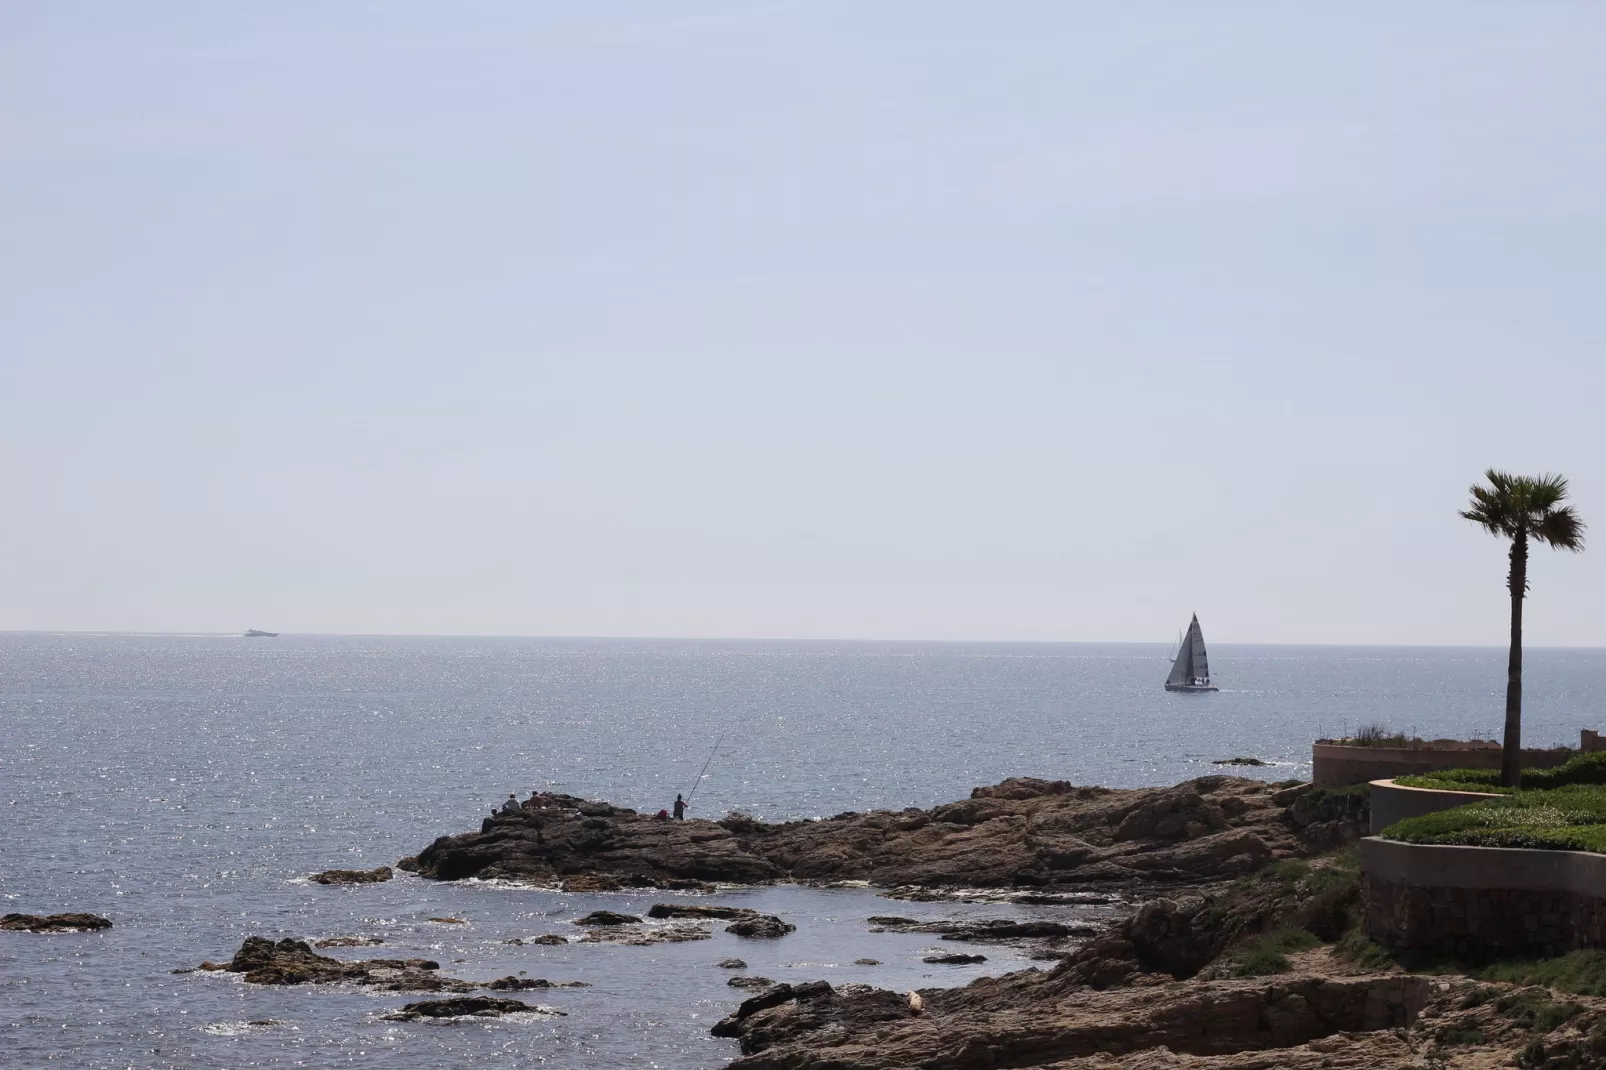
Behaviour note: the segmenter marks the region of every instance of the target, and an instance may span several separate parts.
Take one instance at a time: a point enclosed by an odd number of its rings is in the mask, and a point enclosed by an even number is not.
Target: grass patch
[[[1582,1005],[1572,1002],[1559,1002],[1550,998],[1548,993],[1541,989],[1529,988],[1509,993],[1496,999],[1494,1003],[1495,1010],[1509,1019],[1518,1027],[1542,1033],[1548,1033],[1564,1024],[1583,1010]]]
[[[1296,881],[1304,879],[1311,871],[1310,863],[1297,859],[1288,859],[1274,863],[1265,870],[1270,878],[1279,881]]]
[[[1437,1033],[1435,1038],[1440,1045],[1445,1047],[1475,1045],[1487,1043],[1487,1038],[1481,1030],[1475,1027],[1465,1027],[1463,1028],[1444,1028]]]
[[[1542,985],[1568,994],[1592,996],[1606,996],[1606,952],[1581,949],[1560,957],[1506,961],[1483,968],[1475,974],[1480,980],[1499,981],[1522,985]]]
[[[1334,952],[1336,956],[1363,970],[1382,972],[1396,965],[1393,956],[1384,948],[1366,936],[1362,928],[1357,925],[1342,935],[1335,944]]]
[[[1395,823],[1382,832],[1385,837],[1412,843],[1606,852],[1606,787],[1594,784],[1571,784],[1548,790],[1525,791]]]
[[[1235,954],[1231,970],[1232,976],[1245,977],[1261,976],[1288,972],[1292,967],[1287,955],[1317,946],[1322,942],[1312,933],[1302,928],[1285,927],[1262,936],[1246,945]]]

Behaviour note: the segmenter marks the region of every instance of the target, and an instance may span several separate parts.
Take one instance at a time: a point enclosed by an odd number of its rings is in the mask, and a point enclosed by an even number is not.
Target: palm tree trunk
[[[1528,554],[1527,530],[1519,529],[1512,542],[1508,583],[1511,599],[1511,623],[1501,781],[1502,786],[1513,788],[1519,787],[1521,771],[1522,630],[1522,612],[1526,589],[1526,570]]]

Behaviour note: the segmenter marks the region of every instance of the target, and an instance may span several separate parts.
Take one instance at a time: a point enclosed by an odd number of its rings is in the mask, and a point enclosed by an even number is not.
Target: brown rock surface
[[[755,883],[786,879],[818,881],[865,880],[882,887],[1031,887],[1098,882],[1148,885],[1221,879],[1251,872],[1273,859],[1307,855],[1360,835],[1366,816],[1363,798],[1308,791],[1280,791],[1261,781],[1218,774],[1167,788],[1119,790],[1024,778],[974,790],[971,798],[929,809],[845,814],[826,820],[767,824],[735,813],[721,821],[661,821],[614,805],[549,794],[519,812],[488,819],[481,831],[439,838],[416,857],[417,873],[434,879],[499,878],[560,882],[586,875],[614,878],[628,885],[688,880]]]
[[[1215,1056],[1293,1048],[1342,1032],[1368,1032],[1409,1027],[1428,1003],[1433,980],[1405,975],[1344,978],[1303,976],[1134,987],[1094,992],[1058,973],[1027,971],[1001,978],[984,978],[961,989],[922,991],[919,1012],[906,996],[880,990],[848,995],[829,990],[801,993],[809,986],[782,986],[750,1001],[714,1029],[716,1035],[737,1036],[745,1057],[731,1064],[733,1070],[794,1070],[827,1066],[835,1070],[888,1070],[917,1066],[961,1070],[989,1070],[994,1067],[1048,1067],[1096,1056],[1117,1058],[1164,1048],[1167,1054]]]
[[[441,1000],[422,1001],[406,1004],[400,1011],[382,1016],[384,1020],[401,1021],[413,1021],[425,1018],[470,1017],[497,1017],[512,1013],[532,1013],[547,1016],[564,1016],[564,1012],[549,1007],[533,1006],[514,999],[481,996]]]
[[[467,982],[438,976],[439,962],[423,959],[378,959],[345,961],[318,954],[304,941],[286,938],[276,942],[262,937],[248,937],[223,970],[243,974],[246,981],[266,985],[324,984],[345,982],[395,991],[437,991],[468,992],[476,986]],[[199,968],[218,968],[208,963]]]
[[[0,930],[39,932],[71,932],[109,929],[113,925],[109,919],[88,913],[60,913],[46,916],[16,913],[10,913],[0,916]]]
[[[392,880],[393,872],[390,866],[382,866],[368,871],[356,870],[332,869],[315,874],[308,878],[311,882],[323,885],[342,885],[376,883]]]
[[[725,931],[741,937],[761,939],[772,939],[781,937],[796,930],[796,926],[786,922],[776,916],[751,913],[734,921],[726,927]]]
[[[582,988],[591,987],[589,983],[579,981],[563,982],[553,982],[539,978],[525,978],[509,975],[478,986],[487,990],[506,991],[516,991],[561,988]]]

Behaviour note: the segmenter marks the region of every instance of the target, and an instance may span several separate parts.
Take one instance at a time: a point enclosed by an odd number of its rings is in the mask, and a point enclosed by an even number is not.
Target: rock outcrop
[[[651,906],[647,913],[648,918],[659,919],[671,919],[682,918],[732,920],[756,916],[757,912],[749,908],[714,905],[678,904],[656,903]]]
[[[1252,872],[1271,860],[1307,855],[1361,835],[1366,816],[1364,797],[1332,795],[1303,787],[1280,789],[1261,781],[1220,775],[1203,777],[1169,788],[1117,790],[1020,777],[974,791],[968,799],[931,808],[844,814],[825,820],[767,824],[735,813],[720,821],[664,821],[611,805],[555,794],[540,796],[518,813],[487,818],[480,831],[441,838],[404,864],[433,879],[500,878],[557,883],[590,876],[644,887],[683,881],[758,883],[787,879],[825,882],[860,879],[879,886],[1029,888],[1096,883],[1135,886],[1216,880]]]
[[[742,917],[726,926],[725,931],[741,937],[760,939],[772,939],[781,937],[796,930],[796,926],[786,922],[773,915],[754,914]]]
[[[110,928],[113,924],[109,919],[88,913],[61,913],[43,916],[19,913],[10,913],[0,916],[0,930],[36,932],[40,933],[92,931]]]
[[[590,927],[635,925],[642,922],[641,917],[605,910],[597,910],[575,920],[573,924]]]
[[[1178,986],[1143,986],[1101,992],[1082,988],[1058,973],[1027,971],[1002,978],[984,978],[963,988],[923,990],[916,999],[883,990],[844,994],[824,984],[776,987],[745,1003],[712,1030],[715,1035],[739,1038],[744,1055],[729,1070],[794,1070],[827,1066],[835,1070],[889,1070],[918,1066],[960,1070],[1078,1065],[1068,1060],[1091,1059],[1084,1066],[1139,1066],[1123,1057],[1142,1052],[1212,1056],[1293,1048],[1337,1034],[1408,1028],[1438,989],[1433,979],[1407,976],[1348,978],[1303,977],[1207,982]],[[1242,1064],[1268,1067],[1289,1065],[1279,1060]]]
[[[393,872],[390,866],[382,866],[371,870],[355,870],[333,869],[320,872],[309,877],[309,881],[322,885],[346,885],[376,883],[392,880]]]
[[[201,969],[216,969],[243,974],[243,979],[255,984],[284,985],[350,983],[394,991],[433,991],[468,992],[477,987],[471,983],[438,976],[439,962],[425,959],[378,959],[345,961],[318,954],[305,941],[287,938],[276,941],[261,937],[248,937],[227,965],[203,964]]]

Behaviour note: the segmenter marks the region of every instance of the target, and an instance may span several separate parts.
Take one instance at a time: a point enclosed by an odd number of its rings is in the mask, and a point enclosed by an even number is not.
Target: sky
[[[1606,539],[1606,7],[1588,0],[1149,3],[749,0],[214,3],[8,0],[0,20],[0,629],[1119,641],[1169,641],[1196,611],[1213,642],[1504,644],[1504,546],[1455,515],[1484,468],[1567,474],[1581,514]],[[1534,645],[1606,645],[1606,541],[1581,554],[1535,553],[1526,637]]]

